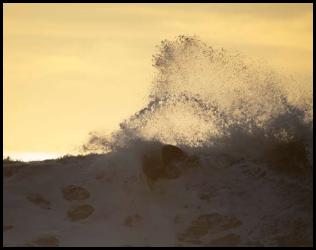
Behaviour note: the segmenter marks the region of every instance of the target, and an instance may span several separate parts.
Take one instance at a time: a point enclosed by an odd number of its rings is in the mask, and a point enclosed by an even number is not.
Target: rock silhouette
[[[64,199],[69,200],[67,201],[78,200],[84,200],[90,197],[90,193],[84,188],[80,186],[71,185],[64,187],[62,190],[63,195]]]
[[[85,219],[91,215],[94,211],[95,210],[93,206],[86,204],[82,205],[80,205],[70,209],[67,212],[67,216],[69,220],[73,222]]]
[[[183,164],[180,164],[186,162],[191,162],[196,159],[187,155],[184,151],[177,147],[172,145],[164,145],[156,151],[151,151],[144,155],[143,160],[143,171],[146,176],[150,182],[154,182],[160,179],[174,179],[178,178],[181,174],[183,170]]]
[[[50,207],[51,203],[40,194],[34,193],[36,194],[30,194],[26,196],[28,197],[26,197],[28,201],[39,207],[43,209],[50,209]]]

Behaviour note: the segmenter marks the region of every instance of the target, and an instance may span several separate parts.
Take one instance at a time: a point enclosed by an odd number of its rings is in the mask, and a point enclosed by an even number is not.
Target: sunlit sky
[[[296,78],[311,85],[312,73],[312,4],[12,4],[6,3],[4,9],[4,152],[8,154],[22,152],[73,153],[87,140],[89,132],[97,130],[109,133],[118,127],[119,122],[128,117],[141,108],[146,102],[154,71],[152,67],[152,56],[156,51],[156,46],[164,39],[173,39],[179,35],[196,35],[211,45],[236,50],[255,58],[263,59],[276,69],[289,72]]]

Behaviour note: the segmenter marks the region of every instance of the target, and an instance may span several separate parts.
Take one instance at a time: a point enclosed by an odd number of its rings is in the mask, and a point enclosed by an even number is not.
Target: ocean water
[[[222,48],[215,49],[195,37],[179,36],[175,41],[162,41],[153,57],[153,66],[157,69],[154,77],[148,103],[145,107],[120,124],[120,129],[109,135],[97,134],[92,134],[90,140],[82,147],[86,150],[106,152],[126,148],[135,141],[148,141],[172,144],[196,152],[215,152],[224,153],[233,157],[254,159],[259,158],[268,158],[266,152],[273,148],[283,144],[301,146],[301,150],[305,151],[310,164],[312,164],[311,150],[313,145],[312,136],[313,132],[312,101],[312,83],[303,85],[295,81],[293,77],[279,74],[268,66],[235,51],[227,51]]]

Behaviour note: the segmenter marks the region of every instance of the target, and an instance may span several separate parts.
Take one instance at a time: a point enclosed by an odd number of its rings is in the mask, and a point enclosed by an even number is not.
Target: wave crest
[[[149,103],[142,109],[120,124],[120,129],[109,135],[91,134],[90,140],[83,146],[85,151],[114,151],[142,141],[152,141],[177,145],[195,151],[213,153],[224,153],[234,158],[242,158],[247,157],[251,159],[274,158],[271,149],[280,148],[283,143],[304,149],[295,151],[305,155],[300,157],[312,161],[311,151],[312,145],[312,93],[304,93],[297,87],[294,91],[301,103],[294,102],[285,88],[290,78],[277,73],[268,67],[237,52],[214,48],[201,41],[197,37],[179,36],[175,41],[164,40],[158,47],[158,51],[153,57],[153,65],[157,70],[149,97]]]

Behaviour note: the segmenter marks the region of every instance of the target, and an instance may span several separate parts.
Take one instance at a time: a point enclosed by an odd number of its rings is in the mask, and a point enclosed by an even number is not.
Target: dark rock
[[[64,187],[62,190],[63,195],[64,199],[69,200],[67,201],[78,200],[84,200],[90,197],[90,193],[84,188],[80,186],[71,185]]]
[[[149,152],[143,156],[143,171],[147,178],[151,181],[156,181],[159,179],[173,179],[178,178],[181,174],[184,165],[183,163],[181,167],[181,163],[190,162],[192,161],[192,157],[189,157],[184,151],[177,147],[172,145],[164,145],[157,150]]]
[[[27,244],[26,245],[30,247],[58,247],[59,245],[60,244],[58,239],[53,235],[47,235],[43,236],[38,238],[38,239],[27,242]]]
[[[50,209],[50,207],[51,203],[40,194],[34,193],[36,194],[30,194],[26,196],[28,197],[26,197],[28,201],[41,208],[46,209]]]
[[[67,216],[69,220],[73,222],[85,219],[91,215],[94,211],[95,210],[94,207],[88,204],[83,204],[85,205],[80,205],[70,209],[67,212]]]
[[[172,164],[174,162],[185,160],[187,157],[186,153],[184,152],[179,148],[175,146],[171,145],[164,145],[163,147],[162,145],[161,151],[163,164],[168,165],[168,164]]]

